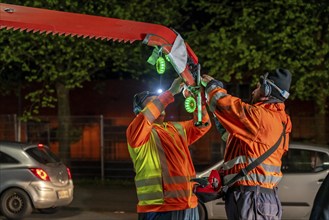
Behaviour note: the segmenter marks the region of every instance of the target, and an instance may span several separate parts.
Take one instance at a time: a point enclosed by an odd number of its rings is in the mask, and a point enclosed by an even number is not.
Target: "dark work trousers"
[[[156,212],[142,213],[138,213],[138,220],[199,220],[199,218],[198,207],[195,208],[183,210],[174,211],[162,212]]]
[[[229,189],[225,197],[225,205],[226,213],[228,220],[280,220],[282,215],[282,210],[281,203],[278,197],[277,189],[270,189],[262,188],[258,186],[252,187],[236,187]]]

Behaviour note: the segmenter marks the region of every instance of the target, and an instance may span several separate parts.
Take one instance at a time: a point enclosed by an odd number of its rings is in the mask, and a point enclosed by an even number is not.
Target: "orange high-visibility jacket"
[[[288,150],[289,136],[292,126],[290,118],[286,113],[284,103],[259,103],[252,105],[242,102],[239,98],[229,95],[225,89],[213,85],[207,88],[209,110],[214,112],[216,116],[229,133],[224,156],[224,183],[227,182],[240,171],[270,148],[276,143],[283,131],[283,124],[286,124],[285,142],[283,137],[277,150],[261,164],[251,171],[244,177],[234,184],[239,185],[253,186],[258,185],[262,187],[269,188],[275,187],[282,178],[281,165],[281,156]]]
[[[188,209],[197,207],[197,199],[192,190],[194,184],[189,180],[195,176],[195,171],[190,154],[188,146],[195,142],[205,134],[211,127],[209,116],[204,105],[202,122],[208,122],[208,126],[195,127],[193,119],[188,121],[178,122],[164,122],[162,126],[154,123],[154,121],[166,107],[169,104],[175,100],[170,91],[166,91],[150,102],[145,107],[130,124],[126,132],[128,144],[128,149],[133,162],[136,174],[135,179],[138,201],[137,212],[157,212]]]

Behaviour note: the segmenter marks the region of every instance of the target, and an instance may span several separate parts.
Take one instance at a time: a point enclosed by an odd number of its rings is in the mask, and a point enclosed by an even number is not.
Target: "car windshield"
[[[47,148],[43,147],[42,148],[38,147],[33,147],[35,148],[30,148],[25,151],[33,158],[37,161],[43,164],[53,163],[57,163],[60,162],[60,159]]]

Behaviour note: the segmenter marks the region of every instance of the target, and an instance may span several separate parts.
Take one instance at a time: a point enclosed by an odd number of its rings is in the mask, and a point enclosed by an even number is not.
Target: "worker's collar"
[[[161,124],[155,123],[153,124],[158,127],[166,128],[168,123],[166,122],[162,122]]]
[[[269,100],[264,101],[264,103],[283,103],[283,101],[279,99],[278,99],[275,97],[271,96],[267,99]]]
[[[281,111],[285,109],[285,104],[282,102],[275,102],[271,103],[265,102],[259,102],[253,105],[256,106],[262,106],[267,109],[277,111]]]

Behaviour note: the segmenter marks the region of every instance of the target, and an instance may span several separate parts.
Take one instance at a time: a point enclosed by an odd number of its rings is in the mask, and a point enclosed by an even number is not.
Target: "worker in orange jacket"
[[[284,101],[288,98],[291,81],[291,75],[289,71],[285,69],[277,69],[261,76],[257,87],[252,94],[252,104],[245,103],[241,99],[228,94],[221,82],[208,75],[202,75],[202,84],[205,86],[207,101],[210,111],[212,111],[229,134],[226,144],[223,169],[224,175],[224,184],[226,183],[245,167],[260,156],[270,148],[283,136],[277,150],[273,153],[258,166],[252,170],[236,182],[228,190],[225,196],[225,203],[226,213],[229,220],[244,219],[280,219],[282,214],[282,207],[277,192],[277,185],[282,178],[281,165],[281,157],[288,150],[289,138],[289,134],[292,126],[290,118],[286,113]]]
[[[136,116],[127,129],[126,133],[128,144],[128,149],[133,162],[136,174],[135,178],[135,182],[138,200],[137,211],[140,220],[195,220],[199,219],[197,207],[197,198],[193,193],[193,182],[190,181],[196,174],[188,147],[195,142],[205,134],[210,129],[211,125],[205,104],[203,107],[202,126],[195,126],[195,121],[197,121],[197,114],[194,115],[194,119],[180,122],[164,122],[165,112],[165,108],[174,101],[174,96],[182,91],[182,78],[177,78],[173,82],[170,88],[166,91],[158,96],[157,95],[146,91],[139,93],[134,96],[134,111]]]

